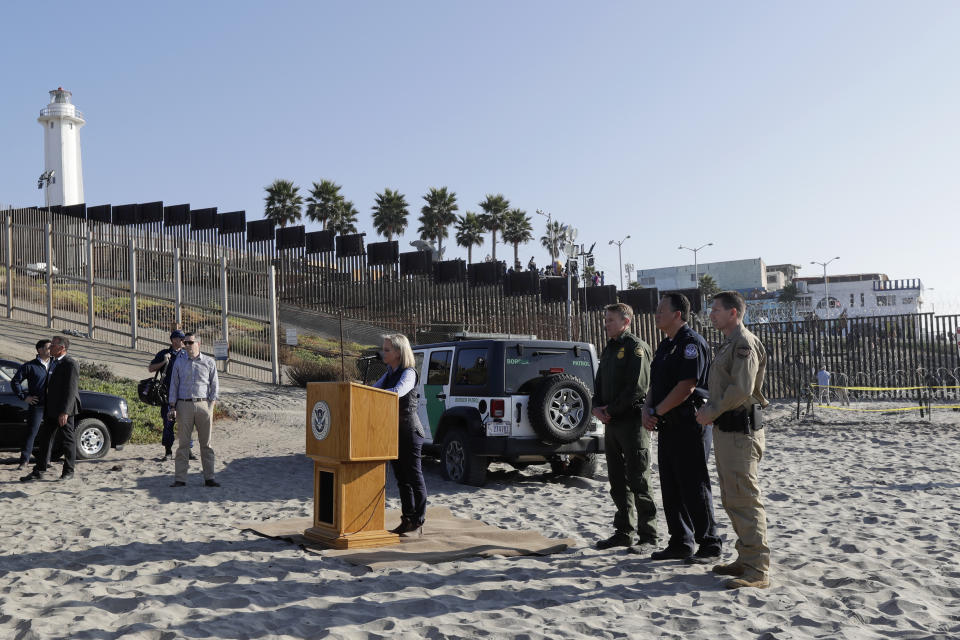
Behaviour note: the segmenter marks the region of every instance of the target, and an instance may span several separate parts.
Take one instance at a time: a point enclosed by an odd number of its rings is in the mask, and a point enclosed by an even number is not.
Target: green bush
[[[310,359],[300,358],[293,358],[286,368],[287,374],[292,384],[305,388],[308,382],[353,381],[358,380],[356,358],[346,358],[343,373],[341,369],[341,363],[339,358],[325,358],[317,356]]]
[[[83,361],[78,361],[78,369],[80,376],[105,382],[133,382],[128,379],[116,376],[111,370],[109,366],[105,364]]]
[[[152,444],[160,442],[162,433],[162,422],[160,416],[159,408],[142,403],[139,399],[137,393],[137,382],[117,378],[111,374],[112,380],[108,381],[103,379],[98,375],[91,376],[83,373],[85,363],[80,363],[81,373],[79,381],[80,389],[105,393],[122,397],[126,400],[130,416],[133,421],[133,432],[130,444]],[[103,365],[87,365],[87,370],[99,370]]]

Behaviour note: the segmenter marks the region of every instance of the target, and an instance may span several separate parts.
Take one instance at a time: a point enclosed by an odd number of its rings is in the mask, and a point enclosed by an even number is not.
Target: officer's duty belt
[[[754,404],[747,408],[741,408],[725,412],[715,419],[714,423],[721,432],[741,432],[746,434],[763,428],[762,417],[762,409],[760,404]]]

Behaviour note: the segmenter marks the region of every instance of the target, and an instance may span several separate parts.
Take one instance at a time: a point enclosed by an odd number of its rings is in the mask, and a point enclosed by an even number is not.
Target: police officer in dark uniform
[[[697,424],[696,411],[705,402],[710,356],[709,347],[704,339],[687,325],[691,302],[682,294],[670,293],[663,296],[656,311],[656,327],[666,335],[657,348],[651,368],[651,386],[644,408],[644,427],[650,431],[658,430],[658,461],[663,507],[670,537],[666,548],[652,553],[654,560],[682,559],[691,564],[706,564],[720,557],[721,547],[713,511],[711,484],[707,464],[712,445],[712,426]],[[700,546],[694,554],[694,541]]]
[[[604,327],[609,340],[601,355],[593,400],[593,415],[605,424],[605,447],[611,496],[617,508],[614,520],[615,534],[597,543],[596,548],[633,547],[635,531],[641,545],[657,545],[656,508],[649,487],[650,437],[642,425],[641,407],[649,385],[650,366],[652,351],[648,344],[630,332],[633,312],[629,305],[619,303],[605,306]]]

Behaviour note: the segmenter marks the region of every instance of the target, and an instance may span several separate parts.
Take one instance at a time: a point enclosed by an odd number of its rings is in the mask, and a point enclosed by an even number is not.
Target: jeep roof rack
[[[461,331],[452,335],[455,340],[480,340],[484,339],[507,340],[538,340],[536,334],[521,334],[499,333],[485,333]]]

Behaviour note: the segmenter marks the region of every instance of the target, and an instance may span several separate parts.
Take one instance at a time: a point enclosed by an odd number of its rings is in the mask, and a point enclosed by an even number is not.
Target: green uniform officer
[[[709,400],[697,413],[697,422],[702,425],[714,423],[714,449],[722,502],[737,536],[736,547],[737,557],[732,563],[715,565],[712,572],[733,577],[725,583],[728,588],[754,587],[763,589],[769,586],[770,551],[767,542],[765,513],[758,476],[759,464],[763,457],[765,442],[761,411],[768,403],[762,393],[767,356],[761,341],[741,324],[746,302],[737,291],[726,291],[714,295],[710,316],[713,326],[724,334],[724,339],[712,363],[708,380]]]
[[[593,400],[593,415],[605,424],[605,447],[611,496],[616,507],[614,522],[615,534],[597,543],[598,550],[620,546],[632,548],[635,532],[641,545],[657,545],[656,508],[650,489],[650,436],[642,426],[642,404],[649,386],[652,351],[649,345],[629,331],[634,314],[630,306],[619,303],[606,306],[604,316],[604,325],[608,342],[601,355]]]

